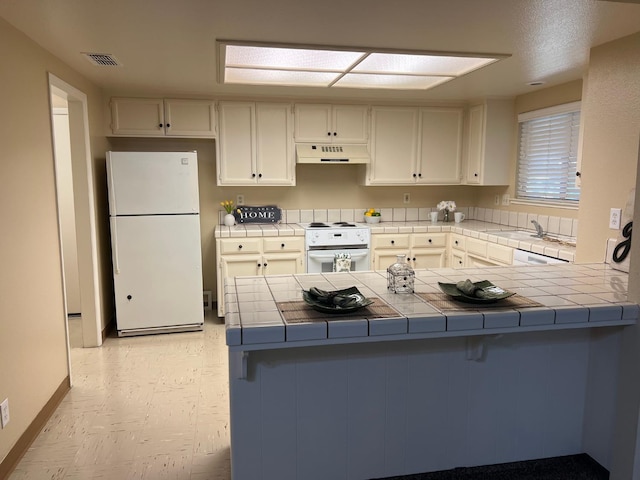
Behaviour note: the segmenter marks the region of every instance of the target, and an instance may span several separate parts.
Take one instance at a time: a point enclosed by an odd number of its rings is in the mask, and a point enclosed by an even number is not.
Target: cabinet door
[[[216,132],[215,113],[214,102],[209,100],[171,99],[165,99],[166,132],[168,136],[205,137],[214,137]]]
[[[305,270],[304,265],[303,253],[291,253],[287,254],[264,254],[263,259],[263,270],[265,275],[292,274],[304,273]]]
[[[226,255],[221,257],[221,263],[222,279],[235,277],[238,276],[253,276],[262,274],[262,259],[260,255],[250,254],[248,255]]]
[[[254,126],[255,122],[255,104],[244,102],[221,102],[219,106],[220,133],[218,143],[217,167],[218,171],[218,185],[256,185],[257,174],[256,169],[256,151]]]
[[[446,248],[429,248],[427,249],[416,249],[411,251],[411,261],[412,267],[416,269],[433,268],[441,268],[445,266],[446,254]]]
[[[369,138],[368,117],[368,106],[354,105],[334,105],[332,110],[332,131],[330,132],[334,143],[367,143]]]
[[[326,143],[331,142],[331,106],[322,104],[295,104],[295,121],[294,134],[296,142],[306,142],[311,143],[315,142],[322,143]]]
[[[256,124],[256,163],[257,183],[263,185],[295,185],[295,163],[294,148],[292,140],[292,129],[291,104],[257,103],[255,108]]]
[[[415,184],[417,176],[416,168],[418,125],[418,110],[414,108],[394,107],[372,107],[372,118],[371,161],[367,168],[366,185],[398,185]]]
[[[471,108],[469,112],[468,156],[467,161],[467,183],[472,184],[480,184],[482,180],[481,172],[484,155],[484,118],[485,112],[484,105],[478,105]]]
[[[164,106],[163,99],[153,98],[112,98],[110,103],[111,105],[111,130],[114,135],[131,136],[165,136],[164,123]]]
[[[419,155],[418,182],[432,184],[459,184],[461,179],[462,145],[463,109],[429,108],[422,108],[420,112],[420,135],[419,140],[420,144]]]
[[[396,250],[392,249],[385,249],[381,250],[375,250],[373,253],[373,270],[385,270],[392,264],[396,263],[398,255],[406,255],[408,260],[409,254],[408,249],[400,249]]]
[[[465,255],[463,251],[457,250],[453,250],[451,256],[451,268],[457,269],[458,268],[463,268],[465,264]]]

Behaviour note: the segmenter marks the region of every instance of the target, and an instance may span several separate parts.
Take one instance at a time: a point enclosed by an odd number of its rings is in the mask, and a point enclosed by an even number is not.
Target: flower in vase
[[[227,213],[228,214],[232,213],[234,209],[234,205],[232,201],[224,201],[219,204],[224,208]]]
[[[447,211],[452,212],[456,210],[456,206],[455,201],[442,201],[437,204],[437,206],[438,210],[442,211],[443,210]]]

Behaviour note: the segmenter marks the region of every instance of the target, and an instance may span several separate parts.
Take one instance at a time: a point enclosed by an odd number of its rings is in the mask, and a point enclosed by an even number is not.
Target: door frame
[[[48,77],[50,102],[53,93],[67,100],[69,109],[69,122],[71,142],[71,157],[73,177],[74,207],[76,218],[76,234],[78,253],[78,265],[81,296],[81,317],[84,347],[93,347],[102,345],[102,319],[96,222],[93,159],[90,146],[88,104],[87,95],[49,72]],[[70,363],[69,333],[67,328],[67,341],[68,359]],[[63,269],[63,293],[66,299],[66,288],[64,282],[64,267]],[[53,114],[53,108],[50,103],[50,114]],[[61,217],[58,212],[58,223]],[[65,303],[65,318],[67,312]],[[59,247],[62,251],[62,242]]]

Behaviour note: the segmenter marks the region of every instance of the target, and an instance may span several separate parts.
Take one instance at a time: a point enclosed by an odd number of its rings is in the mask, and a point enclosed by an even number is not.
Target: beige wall
[[[581,203],[579,217],[579,233],[580,241],[577,253],[577,262],[604,261],[606,240],[610,237],[616,238],[618,232],[608,228],[609,212],[611,207],[624,208],[631,188],[635,188],[640,128],[640,33],[592,49],[588,77],[586,82],[582,112],[584,134],[583,138]]]
[[[101,95],[99,90],[0,18],[0,103],[3,107],[3,114],[0,118],[0,143],[2,150],[0,161],[0,218],[3,224],[0,239],[0,350],[0,399],[9,398],[12,420],[0,433],[0,462],[4,458],[68,374],[58,230],[47,72],[51,72],[88,95],[92,130],[97,131],[101,114]],[[96,137],[92,139],[93,152],[104,148],[104,138]]]

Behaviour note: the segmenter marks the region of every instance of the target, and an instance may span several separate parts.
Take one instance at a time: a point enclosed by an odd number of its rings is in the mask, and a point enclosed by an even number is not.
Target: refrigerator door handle
[[[118,247],[117,234],[116,217],[110,217],[110,222],[112,245],[112,258],[114,271],[115,275],[120,273],[118,255]]]

